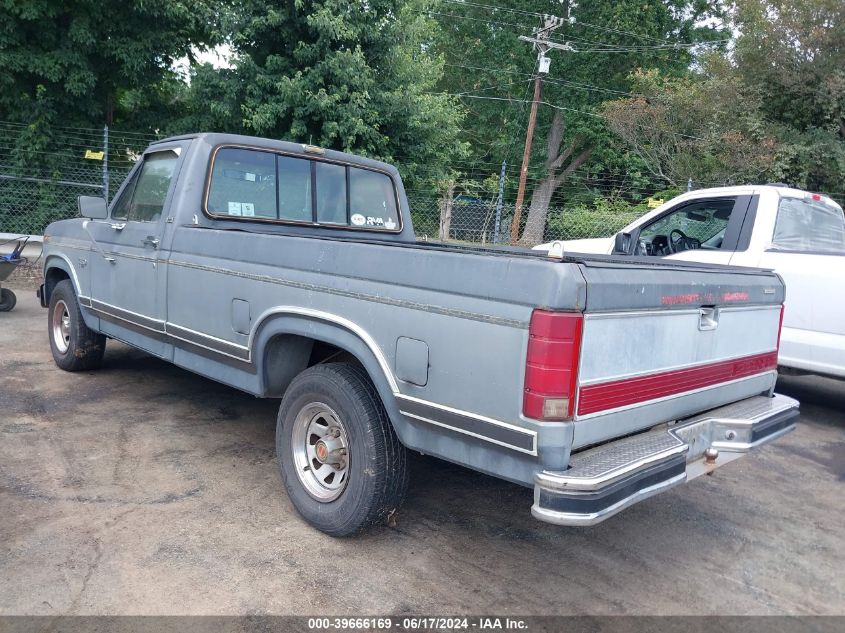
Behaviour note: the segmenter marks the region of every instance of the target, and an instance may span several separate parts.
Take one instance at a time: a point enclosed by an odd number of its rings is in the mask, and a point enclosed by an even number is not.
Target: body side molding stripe
[[[158,333],[165,333],[164,322],[144,315],[93,299],[88,298],[91,308],[100,314],[104,314]]]
[[[531,455],[537,455],[537,432],[508,423],[467,412],[402,394],[396,394],[401,401],[400,411],[403,415],[442,427]]]
[[[250,362],[251,358],[249,348],[233,343],[193,330],[168,322],[165,325],[167,334],[172,337],[189,343],[193,345],[205,348],[243,361]]]

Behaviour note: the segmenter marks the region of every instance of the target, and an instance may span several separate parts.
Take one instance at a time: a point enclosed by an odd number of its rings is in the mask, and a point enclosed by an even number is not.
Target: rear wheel
[[[85,325],[72,284],[69,280],[63,280],[56,285],[51,294],[48,312],[48,332],[51,349],[55,363],[61,368],[67,371],[81,371],[98,367],[101,363],[105,349],[105,336],[92,330]]]
[[[347,536],[372,525],[385,522],[400,506],[407,488],[408,474],[406,451],[396,437],[377,392],[365,372],[354,364],[333,363],[313,366],[295,378],[286,392],[279,411],[276,438],[278,463],[286,490],[298,512],[314,527],[332,536]]]
[[[16,295],[10,290],[6,288],[0,288],[0,312],[4,312],[12,310],[16,304]]]

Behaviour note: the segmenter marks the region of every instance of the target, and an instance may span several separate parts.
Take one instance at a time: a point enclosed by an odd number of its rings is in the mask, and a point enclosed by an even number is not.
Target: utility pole
[[[496,204],[495,221],[493,237],[494,243],[500,243],[501,222],[501,218],[503,203],[504,190],[507,162],[505,159],[502,163],[498,186],[498,195]]]
[[[529,118],[522,164],[520,175],[513,222],[511,228],[511,243],[515,244],[519,238],[519,227],[532,146],[538,105],[542,91],[542,78],[548,74],[551,60],[546,55],[549,49],[573,51],[571,44],[549,41],[549,34],[566,23],[569,19],[548,15],[542,15],[540,27],[534,29],[534,37],[520,36],[520,40],[532,43],[538,52],[538,71],[535,78],[534,93]]]

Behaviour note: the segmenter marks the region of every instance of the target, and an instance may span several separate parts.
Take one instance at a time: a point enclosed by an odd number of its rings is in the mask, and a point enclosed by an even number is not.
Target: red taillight
[[[785,305],[781,305],[779,324],[777,339],[777,346],[776,350],[779,351],[783,324],[784,317]]]
[[[574,410],[583,315],[579,313],[554,312],[535,309],[531,318],[526,363],[523,413],[526,417],[543,420],[559,420],[572,417]]]

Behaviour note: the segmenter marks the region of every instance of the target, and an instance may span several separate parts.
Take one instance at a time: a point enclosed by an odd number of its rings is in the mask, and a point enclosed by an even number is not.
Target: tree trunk
[[[583,147],[581,139],[575,138],[564,151],[560,151],[565,131],[565,124],[559,109],[553,116],[547,143],[547,157],[545,163],[546,175],[534,189],[524,231],[519,241],[520,246],[532,246],[543,242],[549,205],[552,197],[559,187],[573,171],[585,163],[593,151],[591,147]]]
[[[527,220],[520,244],[526,246],[533,246],[543,242],[548,209],[551,198],[556,188],[554,176],[546,176],[533,191]]]

